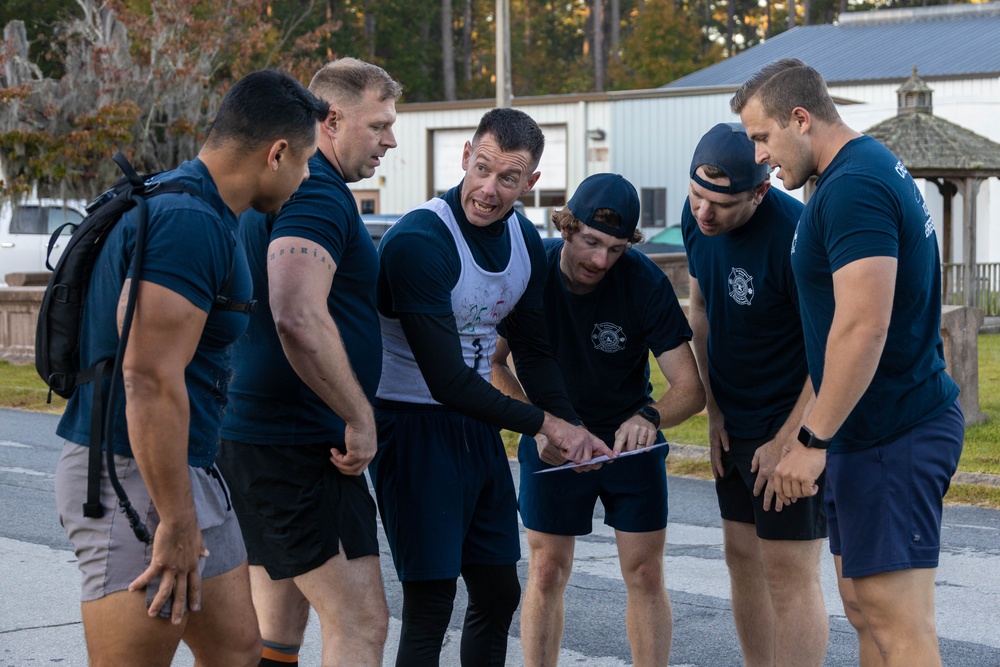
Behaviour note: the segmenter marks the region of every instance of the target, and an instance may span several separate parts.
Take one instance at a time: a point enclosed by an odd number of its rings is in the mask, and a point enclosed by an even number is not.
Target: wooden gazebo
[[[981,184],[990,177],[1000,178],[1000,145],[954,123],[933,115],[932,90],[918,75],[915,66],[912,75],[897,91],[898,107],[896,116],[877,124],[865,131],[888,147],[902,162],[914,178],[922,178],[936,185],[944,200],[942,227],[942,264],[953,264],[952,233],[952,200],[956,193],[962,193],[963,205],[962,223],[963,229],[961,285],[949,285],[949,272],[945,270],[943,278],[944,296],[961,287],[963,306],[978,306],[979,283],[976,259],[976,202]]]

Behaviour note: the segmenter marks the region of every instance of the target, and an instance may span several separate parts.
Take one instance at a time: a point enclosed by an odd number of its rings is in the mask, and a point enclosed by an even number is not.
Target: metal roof
[[[956,78],[1000,75],[1000,2],[987,3],[886,10],[841,14],[839,24],[795,27],[733,57],[671,82],[663,88],[671,88],[740,84],[767,63],[786,57],[798,58],[818,70],[829,84],[870,83],[901,80],[916,66],[924,78]]]

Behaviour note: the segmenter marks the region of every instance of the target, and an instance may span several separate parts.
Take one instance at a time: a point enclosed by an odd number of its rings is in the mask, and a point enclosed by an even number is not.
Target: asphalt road
[[[79,580],[74,558],[54,512],[53,472],[62,443],[53,435],[57,417],[0,409],[0,637],[0,667],[58,663],[69,667],[86,664],[78,602]],[[674,612],[673,666],[726,667],[741,665],[728,599],[728,579],[721,549],[721,530],[711,482],[671,477],[668,545],[664,568]],[[947,507],[944,514],[943,551],[937,578],[937,620],[945,666],[1000,667],[1000,512],[970,507]],[[617,562],[612,531],[603,524],[599,506],[592,534],[579,539],[567,599],[567,625],[560,664],[611,667],[631,664],[624,626],[625,592]],[[831,557],[823,559],[824,593],[832,621],[826,666],[857,665],[856,639],[839,606]],[[392,619],[384,664],[392,665],[399,632],[401,592],[383,539],[383,571]],[[458,631],[465,601],[461,586],[451,629],[447,638],[441,665],[458,665]],[[320,664],[318,622],[313,618],[301,653],[303,666]],[[519,616],[514,616],[507,665],[522,666],[519,638]],[[194,661],[183,647],[173,664],[188,666]],[[522,543],[523,558],[519,570],[524,584],[527,547]],[[511,466],[517,481],[517,463]]]

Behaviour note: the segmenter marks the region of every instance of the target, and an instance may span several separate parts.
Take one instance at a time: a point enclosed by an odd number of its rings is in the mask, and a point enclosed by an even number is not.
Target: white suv
[[[25,199],[15,202],[7,199],[0,204],[0,285],[5,285],[5,274],[21,272],[47,272],[46,263],[47,247],[51,234],[64,223],[79,223],[86,215],[84,202],[75,200],[41,199]],[[55,267],[73,227],[65,227],[54,245],[50,263]]]

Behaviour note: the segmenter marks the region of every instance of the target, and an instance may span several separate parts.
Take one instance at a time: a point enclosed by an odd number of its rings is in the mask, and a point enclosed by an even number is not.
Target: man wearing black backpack
[[[276,217],[249,211],[240,220],[240,237],[245,242],[257,303],[246,334],[233,348],[232,401],[223,422],[219,466],[229,483],[248,551],[252,594],[264,645],[261,666],[295,665],[312,606],[321,620],[323,665],[380,666],[389,618],[381,575],[375,504],[363,473],[376,451],[376,427],[371,403],[381,372],[380,328],[375,299],[378,256],[347,183],[371,177],[384,154],[397,145],[392,127],[401,86],[378,66],[352,58],[341,58],[322,67],[313,78],[309,90],[331,103],[329,113],[320,126],[318,149],[310,161],[310,176]]]
[[[216,305],[218,295],[247,302],[252,289],[244,252],[236,234],[237,216],[249,207],[275,213],[308,175],[308,161],[316,147],[316,122],[325,118],[328,107],[286,74],[270,71],[253,73],[237,83],[225,96],[199,156],[157,179],[184,182],[187,192],[150,196],[140,275],[134,275],[137,208],[127,213],[108,236],[91,276],[80,337],[80,364],[83,369],[114,356],[131,280],[139,280],[130,337],[123,359],[123,393],[111,400],[108,442],[113,443],[116,475],[153,539],[149,545],[140,540],[114,506],[117,499],[103,470],[99,518],[85,517],[80,506],[86,496],[89,451],[92,414],[93,402],[90,389],[74,393],[56,432],[67,440],[56,472],[56,496],[61,521],[76,552],[83,577],[82,615],[91,665],[169,665],[182,639],[202,665],[257,665],[261,649],[249,588],[245,551],[228,495],[214,464],[229,375],[228,347],[246,328],[247,314]],[[103,378],[107,386],[122,379]]]

